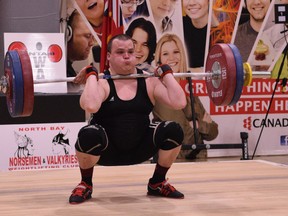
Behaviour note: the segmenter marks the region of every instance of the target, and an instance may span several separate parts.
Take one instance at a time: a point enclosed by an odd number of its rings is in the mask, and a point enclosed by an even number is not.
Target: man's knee
[[[171,121],[163,121],[165,122],[161,122],[156,129],[154,137],[154,143],[161,149],[166,150],[170,150],[182,145],[183,139],[184,139],[184,135],[183,131],[181,127],[178,123]]]
[[[101,125],[93,124],[95,125],[88,125],[81,128],[78,134],[78,138],[76,142],[75,147],[77,151],[97,156],[101,155],[102,152],[107,148],[108,144],[108,140],[107,135],[103,127],[99,126]]]

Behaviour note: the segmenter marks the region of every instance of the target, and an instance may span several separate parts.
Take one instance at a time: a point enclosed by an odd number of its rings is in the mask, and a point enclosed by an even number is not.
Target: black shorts
[[[149,127],[140,142],[140,143],[136,144],[134,149],[127,151],[120,150],[115,147],[116,145],[110,141],[109,142],[107,149],[101,154],[100,159],[97,164],[106,166],[125,165],[129,165],[138,164],[147,161],[157,153],[159,149],[159,147],[155,145],[153,140],[154,132],[159,124],[161,123],[159,122],[153,122],[155,123],[151,123]]]

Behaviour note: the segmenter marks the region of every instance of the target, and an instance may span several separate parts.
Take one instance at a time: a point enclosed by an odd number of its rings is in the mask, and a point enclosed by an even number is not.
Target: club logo
[[[52,141],[52,151],[54,155],[69,155],[70,153],[71,147],[69,142],[69,138],[65,138],[68,132],[68,130],[65,134],[60,131],[59,132],[56,136],[55,135]]]
[[[45,68],[46,60],[47,56],[51,62],[55,63],[59,62],[62,58],[63,54],[62,50],[60,46],[56,44],[53,44],[48,47],[47,51],[43,50],[43,46],[41,42],[37,42],[36,45],[36,50],[38,51],[30,52],[29,53],[30,58],[31,56],[31,61],[33,62],[35,67],[37,70],[36,80],[37,79],[45,79],[45,74],[43,68]]]
[[[33,156],[34,151],[34,147],[33,140],[25,134],[26,135],[22,135],[14,131],[14,135],[15,141],[17,145],[17,149],[14,155],[19,158],[24,157],[26,157]]]
[[[251,119],[253,118],[249,117],[243,120],[243,127],[249,129],[247,130],[251,130],[252,123]]]

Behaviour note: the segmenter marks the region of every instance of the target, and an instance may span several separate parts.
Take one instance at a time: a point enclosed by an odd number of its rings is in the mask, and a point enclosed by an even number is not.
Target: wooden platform
[[[234,161],[187,163],[175,163],[168,174],[169,180],[176,188],[185,194],[185,200],[178,200],[166,198],[150,197],[146,195],[146,188],[147,182],[154,169],[154,164],[143,164],[134,166],[112,167],[95,167],[94,174],[94,190],[92,199],[82,204],[76,205],[70,205],[67,200],[72,190],[80,180],[79,169],[32,171],[0,172],[0,215],[7,216],[13,215],[22,216],[62,216],[133,215],[181,216],[190,215],[196,216],[219,215],[240,216],[247,215],[259,216],[274,215],[288,215],[288,166],[259,160],[252,161]]]

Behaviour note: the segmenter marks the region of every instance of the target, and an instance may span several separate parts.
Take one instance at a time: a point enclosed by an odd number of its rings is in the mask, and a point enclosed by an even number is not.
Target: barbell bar
[[[206,63],[206,72],[202,73],[189,72],[183,73],[173,73],[174,77],[182,78],[187,77],[202,78],[206,78],[206,86],[208,94],[213,103],[217,106],[233,105],[238,101],[241,95],[243,87],[250,85],[253,76],[269,77],[271,76],[270,72],[264,71],[252,71],[250,66],[247,62],[243,64],[241,56],[236,46],[231,44],[216,44],[210,49]],[[1,77],[0,82],[0,89],[6,96],[8,111],[12,117],[20,117],[29,116],[33,113],[34,99],[34,84],[42,84],[62,82],[73,82],[74,77],[70,77],[58,79],[42,79],[33,80],[33,73],[30,58],[27,51],[15,49],[7,51],[4,64],[5,70],[4,76]],[[154,73],[145,73],[141,74],[119,75],[111,75],[99,74],[99,79],[130,79],[155,77]],[[140,65],[139,68],[144,69],[148,66],[151,68],[153,66],[145,65]]]
[[[131,79],[155,77],[156,76],[152,73],[146,73],[142,74],[138,74],[120,75],[105,75],[101,74],[99,75],[99,79]],[[219,76],[219,74],[212,73],[198,72],[190,72],[189,71],[185,72],[173,73],[173,76],[177,78],[193,77],[196,78],[203,78],[211,76]],[[75,77],[65,77],[65,78],[45,79],[41,79],[33,80],[33,84],[45,84],[49,83],[68,82],[74,82]],[[253,78],[255,76],[259,77],[266,78],[271,76],[271,73],[267,71],[252,71]],[[0,79],[0,89],[2,86],[2,90],[3,89],[8,87],[8,82],[6,77],[4,76],[3,75]],[[246,74],[248,73],[244,73],[244,79]],[[248,86],[249,84],[248,82],[248,84],[243,86]],[[4,89],[2,92],[5,93]]]
[[[120,75],[107,75],[99,74],[99,79],[131,79],[155,77],[155,75],[151,73],[146,73],[142,74],[138,74]],[[186,73],[182,72],[178,73],[173,73],[173,76],[177,78],[183,78],[187,77],[202,78],[213,76],[213,73],[197,72],[191,72],[187,71]],[[74,82],[75,77],[68,77],[64,78],[46,79],[41,79],[33,80],[33,84],[46,84],[50,83],[67,82]],[[270,77],[270,72],[264,71],[254,71],[252,72],[253,76],[254,76],[266,78],[266,77]],[[8,84],[6,76],[2,76],[0,80],[0,88],[4,89],[8,87]],[[5,93],[5,89],[1,92]]]

